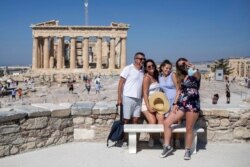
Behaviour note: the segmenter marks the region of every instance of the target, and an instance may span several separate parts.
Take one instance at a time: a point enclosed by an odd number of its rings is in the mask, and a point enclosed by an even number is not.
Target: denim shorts
[[[141,99],[134,98],[130,97],[123,96],[123,115],[124,119],[131,119],[131,117],[140,117],[141,113]]]

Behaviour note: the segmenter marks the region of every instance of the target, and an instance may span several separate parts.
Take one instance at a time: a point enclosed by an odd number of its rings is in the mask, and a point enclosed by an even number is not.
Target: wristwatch
[[[173,103],[172,105],[177,105],[177,103]]]

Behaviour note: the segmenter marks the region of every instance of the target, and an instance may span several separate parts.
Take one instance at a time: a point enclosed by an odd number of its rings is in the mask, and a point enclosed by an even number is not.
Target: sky
[[[88,0],[88,23],[92,26],[109,26],[111,22],[119,22],[126,23],[130,25],[128,32],[127,43],[127,64],[133,62],[133,57],[136,52],[141,51],[145,53],[147,58],[151,58],[157,62],[168,59],[174,63],[179,57],[184,57],[193,62],[206,61],[230,57],[243,57],[250,56],[250,0]],[[30,25],[51,20],[59,20],[60,25],[85,25],[84,6],[84,0],[0,0],[0,65],[30,65],[32,61],[32,33]]]

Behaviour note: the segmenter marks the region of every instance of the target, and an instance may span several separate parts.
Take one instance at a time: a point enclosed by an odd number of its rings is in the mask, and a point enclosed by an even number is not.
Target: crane
[[[89,25],[88,24],[88,0],[84,0],[85,2],[84,1],[85,11],[85,26]]]

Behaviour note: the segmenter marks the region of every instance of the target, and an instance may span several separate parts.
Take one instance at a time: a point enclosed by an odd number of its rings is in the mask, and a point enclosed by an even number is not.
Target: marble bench
[[[137,139],[136,134],[139,133],[143,132],[150,133],[157,133],[164,132],[164,129],[162,124],[125,124],[124,127],[124,132],[127,133],[128,133],[128,140],[129,146],[128,144],[129,153],[137,153]],[[192,146],[191,151],[192,153],[196,153],[197,139],[197,133],[204,133],[205,131],[204,129],[199,127],[195,127],[194,130],[194,137]],[[184,125],[179,125],[176,124],[172,125],[172,132],[175,133],[186,133],[186,129]]]

